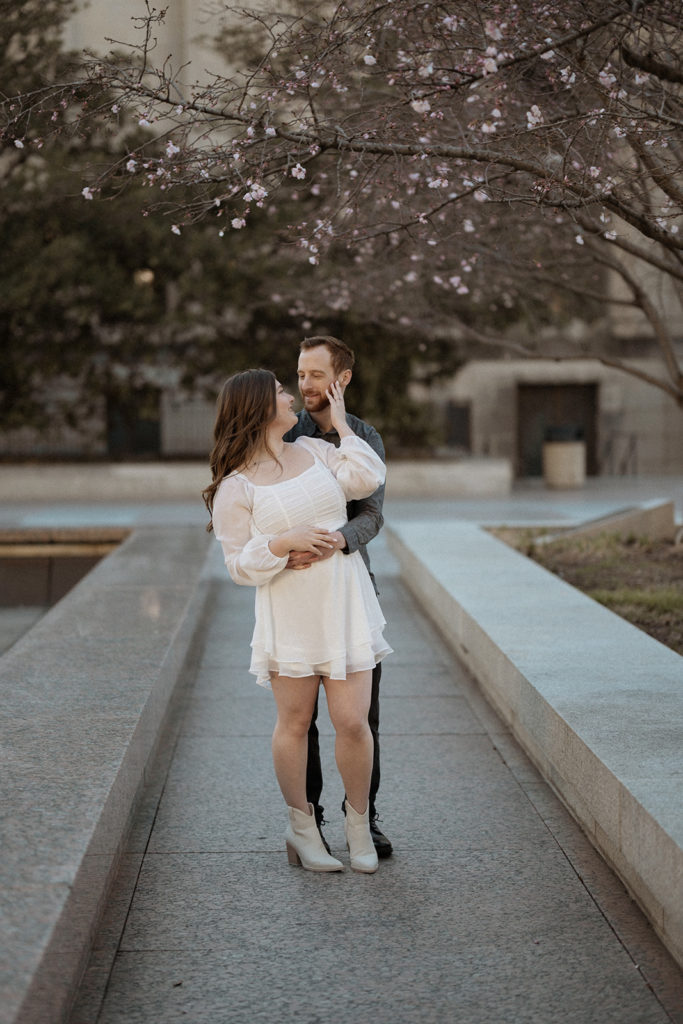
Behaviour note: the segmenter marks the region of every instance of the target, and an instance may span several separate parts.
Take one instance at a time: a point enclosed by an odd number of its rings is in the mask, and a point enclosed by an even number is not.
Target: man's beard
[[[329,407],[329,399],[324,395],[317,394],[310,396],[303,396],[304,406],[307,411],[312,412],[319,412],[328,407]]]

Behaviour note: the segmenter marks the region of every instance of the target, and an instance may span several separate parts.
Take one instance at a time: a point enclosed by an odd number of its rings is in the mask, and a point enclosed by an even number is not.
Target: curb
[[[66,1020],[78,987],[139,798],[177,686],[182,677],[210,593],[209,548],[212,539],[195,526],[135,531],[117,550],[102,561],[0,659],[0,683],[4,695],[0,727],[0,747],[3,752],[3,856],[0,868],[4,904],[0,916],[0,1020],[5,1024],[51,1024]]]

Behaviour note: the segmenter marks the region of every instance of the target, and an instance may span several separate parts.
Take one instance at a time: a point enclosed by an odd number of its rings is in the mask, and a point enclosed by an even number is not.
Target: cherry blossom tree
[[[683,373],[675,335],[683,276],[681,252],[681,61],[683,25],[680,3],[633,0],[520,0],[516,3],[470,0],[427,3],[408,0],[290,3],[285,10],[239,10],[211,2],[205,13],[216,18],[216,48],[235,52],[234,39],[241,40],[242,66],[196,78],[171,58],[157,60],[154,30],[163,13],[148,7],[138,40],[116,57],[93,59],[59,91],[33,91],[6,108],[4,136],[11,145],[32,146],[32,119],[66,101],[71,124],[90,117],[119,132],[126,118],[148,130],[146,142],[92,170],[83,197],[111,196],[136,179],[146,187],[150,207],[167,214],[175,234],[204,219],[222,236],[244,230],[288,204],[292,211],[285,238],[309,275],[298,300],[303,317],[318,303],[335,312],[357,304],[376,311],[411,336],[450,337],[542,358],[572,358],[590,353],[661,388],[683,408]],[[551,343],[540,327],[568,320],[577,309],[603,325],[606,309],[620,305],[641,311],[662,355],[662,373],[650,375],[623,358],[602,329],[587,333],[578,349],[559,332]],[[651,271],[668,283],[667,306],[656,301],[646,282]]]

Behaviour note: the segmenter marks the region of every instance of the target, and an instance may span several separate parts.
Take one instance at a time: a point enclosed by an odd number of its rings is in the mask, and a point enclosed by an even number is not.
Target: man
[[[285,435],[285,441],[292,441],[301,435],[320,438],[339,447],[339,434],[332,428],[330,410],[326,392],[332,382],[337,380],[345,391],[351,379],[354,357],[352,350],[342,342],[330,336],[316,336],[302,340],[298,365],[298,384],[304,407],[298,415],[299,423]],[[368,498],[350,502],[347,507],[348,523],[332,534],[336,549],[348,553],[359,550],[377,591],[365,545],[377,535],[383,524],[382,510],[384,491],[383,485]],[[373,669],[371,702],[368,719],[374,743],[373,765],[369,798],[370,830],[378,856],[382,858],[392,856],[392,845],[378,827],[375,801],[380,782],[379,737],[379,688],[381,673],[381,662]],[[323,786],[317,724],[317,701],[310,728],[307,771],[307,797],[314,807],[319,827],[324,823],[323,810],[320,801]],[[355,433],[364,440],[385,460],[384,448],[379,432],[362,420],[347,413],[347,421]],[[311,553],[292,553],[287,568],[304,569],[318,558]]]

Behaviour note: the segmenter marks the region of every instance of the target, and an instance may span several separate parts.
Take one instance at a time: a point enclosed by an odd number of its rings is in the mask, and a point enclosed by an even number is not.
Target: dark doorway
[[[469,453],[471,448],[470,406],[457,403],[452,400],[448,400],[445,409],[445,442],[448,447],[464,452]]]
[[[138,388],[128,396],[109,396],[107,400],[107,449],[109,457],[114,459],[135,458],[159,458],[161,451],[160,409],[160,390],[153,387]]]
[[[586,471],[588,475],[596,475],[598,471],[597,448],[597,426],[598,384],[569,384],[553,385],[519,384],[518,388],[517,405],[517,475],[523,477],[542,476],[542,444],[548,433],[564,432],[567,437],[581,438],[586,443]]]

